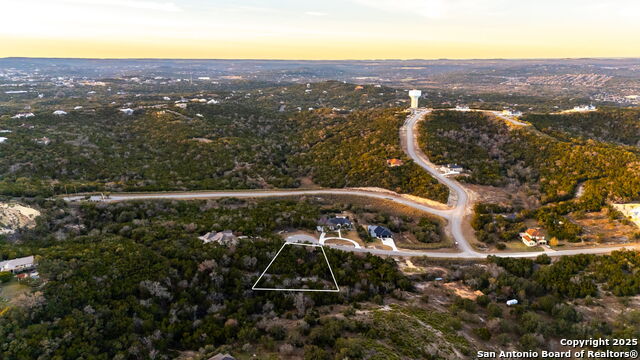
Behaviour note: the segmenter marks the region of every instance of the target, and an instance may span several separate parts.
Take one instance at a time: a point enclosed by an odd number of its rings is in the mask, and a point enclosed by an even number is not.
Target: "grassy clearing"
[[[30,289],[29,286],[20,283],[16,280],[13,280],[6,284],[0,285],[0,309],[4,306],[10,305],[13,301],[15,299],[20,295],[28,293]]]

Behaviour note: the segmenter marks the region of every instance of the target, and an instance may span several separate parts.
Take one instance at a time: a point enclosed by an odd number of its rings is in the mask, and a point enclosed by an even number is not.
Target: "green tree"
[[[13,278],[13,274],[10,272],[0,272],[0,283],[4,283],[8,282]]]

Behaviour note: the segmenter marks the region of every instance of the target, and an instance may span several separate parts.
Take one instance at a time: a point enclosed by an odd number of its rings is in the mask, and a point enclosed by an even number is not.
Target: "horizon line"
[[[511,58],[507,57],[489,58],[392,58],[360,58],[328,59],[312,59],[290,58],[207,58],[188,58],[140,57],[54,57],[20,56],[6,56],[0,58],[0,60],[15,59],[28,59],[63,60],[67,59],[80,60],[174,60],[193,61],[197,60],[214,61],[305,61],[313,62],[328,61],[484,61],[492,60],[511,61],[538,60],[632,60],[636,59],[640,60],[640,56],[633,56],[595,57],[515,57]]]

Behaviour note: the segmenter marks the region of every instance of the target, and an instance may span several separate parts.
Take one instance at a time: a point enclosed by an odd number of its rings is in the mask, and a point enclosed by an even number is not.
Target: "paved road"
[[[224,191],[182,192],[131,193],[122,193],[114,194],[104,198],[99,195],[93,195],[87,200],[91,201],[110,202],[137,200],[168,199],[182,200],[227,198],[231,197],[240,198],[267,198],[291,196],[336,195],[349,195],[380,199],[395,202],[401,204],[441,217],[448,218],[452,211],[450,210],[434,208],[406,198],[401,197],[390,192],[348,188],[344,189],[297,190],[246,190]],[[67,201],[81,201],[85,200],[85,196],[70,196],[63,199]]]
[[[438,171],[437,166],[430,162],[429,160],[419,147],[417,134],[418,130],[418,123],[431,111],[428,109],[418,109],[409,116],[400,134],[406,137],[405,141],[408,155],[412,158],[413,161],[423,168],[439,181],[448,187],[453,194],[455,199],[455,204],[448,218],[451,233],[459,248],[464,253],[470,255],[478,254],[465,237],[462,230],[462,222],[466,212],[472,206],[469,202],[470,197],[465,189],[456,181],[443,175]]]
[[[453,206],[448,209],[434,208],[413,200],[401,197],[390,192],[358,189],[285,190],[246,190],[224,191],[134,193],[113,194],[106,198],[99,196],[90,196],[90,201],[114,202],[121,201],[159,199],[191,200],[196,199],[211,199],[231,197],[240,198],[261,198],[312,195],[352,195],[387,200],[402,204],[424,212],[445,218],[449,221],[450,231],[458,246],[460,252],[418,251],[410,251],[406,250],[394,251],[378,249],[348,247],[336,245],[324,245],[341,250],[391,256],[424,256],[438,258],[448,258],[481,259],[494,254],[476,251],[462,233],[462,223],[466,212],[470,211],[470,198],[466,190],[458,182],[439,173],[436,166],[428,160],[417,144],[417,126],[419,122],[431,110],[427,109],[418,109],[409,116],[403,128],[400,132],[406,142],[408,155],[419,165],[450,189],[453,195]],[[618,246],[581,249],[563,250],[546,253],[550,256],[557,256],[581,254],[585,253],[594,254],[606,253],[619,249],[634,249],[634,246]],[[495,254],[504,257],[533,257],[546,252],[516,252]],[[307,237],[293,238],[292,241],[317,243],[317,240]],[[67,201],[85,201],[85,196],[73,196],[63,198]]]
[[[515,118],[508,117],[504,115],[500,112],[496,111],[490,111],[490,113],[491,113],[497,117],[506,121],[514,125],[523,126],[531,126],[530,124],[516,120]]]
[[[430,162],[418,145],[418,124],[432,110],[428,109],[416,109],[408,118],[400,132],[400,136],[405,136],[406,152],[412,160],[427,171],[440,182],[448,187],[453,194],[455,200],[451,211],[446,217],[449,221],[450,231],[457,245],[461,252],[455,254],[455,258],[484,258],[491,254],[475,250],[463,233],[462,226],[465,215],[472,210],[471,197],[463,186],[455,180],[447,177],[438,171],[438,166]],[[613,250],[622,248],[631,249],[635,246],[616,246],[618,247],[563,250],[551,252],[546,252],[549,256],[573,255],[583,253],[607,253]],[[529,257],[536,256],[545,252],[516,252],[514,253],[500,253],[499,256],[514,257]],[[437,257],[452,257],[452,253],[423,252],[424,256]],[[528,126],[529,125],[504,116],[497,112],[492,112],[497,116],[516,125]],[[400,250],[396,255],[411,256]],[[416,252],[409,252],[415,256]]]

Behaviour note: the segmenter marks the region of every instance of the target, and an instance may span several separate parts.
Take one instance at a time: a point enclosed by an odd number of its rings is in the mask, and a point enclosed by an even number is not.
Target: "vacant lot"
[[[584,235],[585,240],[597,243],[622,243],[632,240],[635,233],[640,232],[640,228],[633,225],[629,225],[617,220],[611,220],[608,215],[607,210],[597,212],[580,214],[574,213],[569,216],[570,220],[583,227]]]
[[[30,289],[28,286],[21,284],[18,281],[14,280],[6,284],[0,285],[0,308],[4,307],[4,305],[14,304],[14,300],[20,295],[28,293]]]

